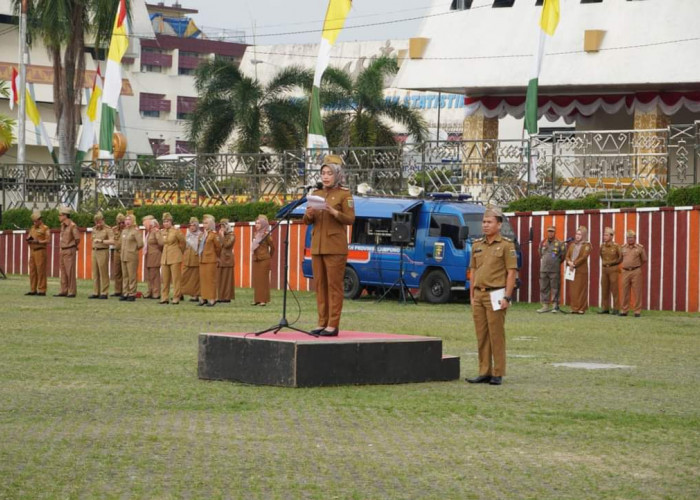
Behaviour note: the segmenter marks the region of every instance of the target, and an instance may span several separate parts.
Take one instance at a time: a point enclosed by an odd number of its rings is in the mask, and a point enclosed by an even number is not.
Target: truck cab
[[[481,221],[486,207],[446,193],[437,193],[430,199],[414,199],[354,196],[356,220],[349,234],[349,250],[344,283],[345,298],[357,299],[365,290],[370,293],[383,291],[398,281],[402,262],[404,280],[409,288],[419,290],[420,299],[430,303],[446,303],[455,291],[469,289],[468,270],[471,254],[471,241],[481,236]],[[307,230],[302,267],[305,278],[313,278],[310,248],[311,232]],[[504,220],[501,233],[511,239],[515,236],[508,221]],[[396,218],[402,226],[403,238],[397,238],[393,233],[397,223]],[[305,210],[305,203],[293,210],[293,216],[302,216]]]

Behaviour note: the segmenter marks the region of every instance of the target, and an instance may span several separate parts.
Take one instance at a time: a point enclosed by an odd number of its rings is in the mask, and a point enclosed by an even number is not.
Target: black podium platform
[[[292,332],[267,333],[257,337],[252,334],[240,333],[204,333],[199,335],[198,350],[198,376],[202,379],[234,381],[257,385],[268,385],[288,387],[307,387],[333,385],[372,384],[387,384],[453,380],[459,378],[460,366],[458,357],[442,355],[442,339],[432,337],[361,332],[341,331],[338,337],[311,337],[302,333]]]

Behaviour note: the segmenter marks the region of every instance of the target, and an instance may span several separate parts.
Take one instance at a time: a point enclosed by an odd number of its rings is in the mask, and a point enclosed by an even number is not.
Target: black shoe
[[[106,300],[108,299],[108,295],[101,295],[100,294],[99,299]]]
[[[619,316],[619,311],[617,310],[612,310],[610,314],[613,315],[617,316],[618,314]]]
[[[317,328],[313,329],[309,332],[310,334],[318,336],[319,335],[325,330],[325,327],[320,327],[322,328]],[[254,304],[257,305],[258,303]]]
[[[88,296],[88,299],[97,299],[101,297],[98,295],[93,294]]]
[[[216,302],[221,303],[229,303],[232,301],[230,300],[219,300]]]
[[[128,301],[131,301],[132,302],[136,300],[136,297],[134,296],[129,296],[125,299]]]
[[[110,295],[113,297],[120,297],[123,295],[120,293],[114,293]]]
[[[77,296],[74,294],[70,294],[65,296],[67,297],[65,298],[74,298]]]
[[[502,383],[502,377],[498,376],[494,376],[493,378],[492,376],[489,382],[490,385],[501,385]]]
[[[58,293],[60,294],[55,294],[52,296],[57,297],[66,297],[67,295],[68,294],[64,294]]]
[[[490,382],[492,378],[490,375],[480,375],[474,378],[466,378],[465,380],[470,383],[476,383],[474,384],[483,383],[490,383]]]
[[[628,313],[620,313],[619,316],[624,317],[628,316]]]
[[[37,292],[36,295],[39,296],[46,296],[46,293],[44,292]]]
[[[608,310],[601,310],[600,312],[599,310],[597,314],[610,314],[610,311]]]
[[[335,328],[331,330],[323,329],[319,334],[320,336],[329,337],[334,336],[338,336],[339,331],[338,328]]]
[[[199,302],[198,298],[192,298],[188,300],[191,302]]]
[[[33,292],[31,291],[24,294],[26,296],[32,296],[37,295],[37,292]]]
[[[638,318],[642,315],[639,313],[635,313],[634,316],[636,318]]]
[[[207,302],[206,305],[208,307],[214,307],[216,303],[217,302]]]
[[[169,301],[167,300],[163,301],[160,301],[159,304],[169,304]]]
[[[204,301],[203,302],[199,302],[198,306],[203,306],[208,303]]]
[[[129,297],[122,295],[119,296],[119,301],[127,301]]]

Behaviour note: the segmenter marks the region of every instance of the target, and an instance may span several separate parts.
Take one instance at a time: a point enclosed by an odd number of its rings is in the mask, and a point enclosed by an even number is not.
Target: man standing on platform
[[[597,314],[610,314],[617,315],[619,311],[619,278],[620,272],[619,265],[622,261],[622,251],[620,246],[614,240],[614,232],[612,228],[606,227],[603,234],[603,243],[600,249],[600,255],[602,267],[601,272],[601,309]],[[610,309],[610,297],[612,294],[612,312]]]
[[[627,316],[631,307],[634,311],[634,317],[641,317],[643,285],[642,266],[648,261],[644,247],[640,244],[636,244],[636,232],[630,229],[626,234],[627,238],[627,243],[622,246],[622,278],[623,282],[622,293],[622,300],[620,316]],[[633,307],[630,303],[631,297],[632,292],[635,299]]]
[[[547,230],[547,236],[541,243],[539,247],[540,261],[540,298],[542,307],[536,311],[539,313],[551,312],[556,313],[560,312],[559,303],[561,276],[561,265],[565,257],[566,249],[565,244],[555,237],[555,226],[550,226]]]
[[[104,224],[104,218],[102,213],[98,212],[94,217],[95,226],[92,231],[92,261],[93,283],[93,294],[87,297],[90,299],[107,299],[109,290],[109,276],[108,271],[109,245],[114,243],[114,236],[111,228]]]
[[[61,285],[60,292],[54,297],[62,297],[75,298],[77,292],[76,261],[76,257],[80,240],[80,234],[76,224],[70,218],[71,208],[64,206],[59,209],[60,233],[60,281]]]
[[[118,213],[116,217],[116,225],[112,227],[114,240],[114,244],[110,252],[111,256],[112,278],[114,281],[114,292],[112,296],[120,297],[122,295],[123,283],[123,278],[121,270],[121,234],[123,230],[125,217],[123,213]]]
[[[501,385],[506,369],[505,342],[505,323],[506,311],[512,301],[512,294],[516,283],[517,267],[517,258],[514,242],[500,234],[503,218],[501,209],[488,207],[483,216],[482,225],[483,237],[474,241],[470,264],[471,272],[470,298],[478,345],[479,373],[478,377],[466,379],[470,383],[488,383],[492,385]]]
[[[30,249],[29,269],[30,273],[30,291],[24,294],[30,296],[45,296],[47,287],[47,276],[46,272],[47,258],[47,248],[50,238],[50,229],[43,223],[40,210],[34,209],[31,216],[33,224],[26,239]]]

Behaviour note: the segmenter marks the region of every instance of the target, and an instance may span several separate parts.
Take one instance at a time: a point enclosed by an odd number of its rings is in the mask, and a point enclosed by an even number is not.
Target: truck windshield
[[[481,222],[482,220],[482,214],[466,213],[463,216],[466,224],[469,228],[469,238],[478,238],[482,236]],[[501,228],[501,234],[507,238],[515,240],[515,234],[508,220],[505,219]]]

